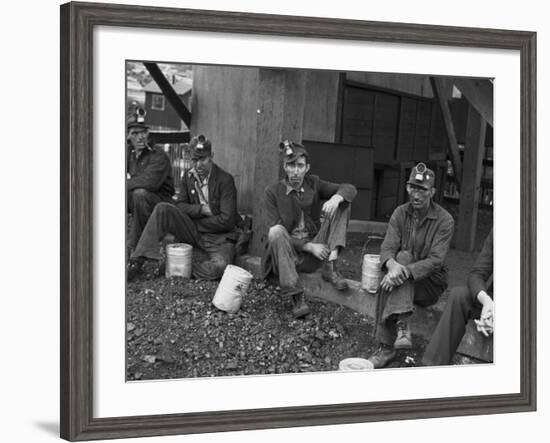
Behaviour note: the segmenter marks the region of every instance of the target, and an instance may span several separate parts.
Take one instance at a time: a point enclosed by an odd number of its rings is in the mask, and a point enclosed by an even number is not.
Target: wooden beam
[[[153,79],[157,84],[166,98],[187,127],[190,128],[191,122],[191,113],[177,94],[156,63],[144,63],[144,65],[151,75]]]
[[[305,90],[306,80],[305,73],[299,71],[278,69],[259,69],[259,102],[257,120],[257,129],[254,177],[253,217],[253,234],[251,249],[252,254],[261,256],[264,250],[268,229],[264,204],[264,192],[265,188],[277,182],[282,176],[282,169],[280,165],[280,156],[278,145],[283,139],[290,139],[300,142],[302,141],[303,118],[305,105]]]
[[[464,158],[464,169],[460,194],[458,220],[458,224],[456,232],[456,249],[468,252],[474,251],[477,226],[479,197],[485,147],[486,122],[475,108],[469,104],[468,112]]]
[[[190,135],[189,131],[166,131],[160,132],[154,131],[150,131],[149,135],[154,143],[162,144],[169,143],[186,143],[190,141]]]
[[[451,85],[445,80],[441,78],[431,76],[430,80],[435,97],[439,104],[441,109],[447,136],[456,183],[459,190],[461,189],[462,175],[462,167],[456,135],[448,101],[451,95]]]
[[[464,96],[483,118],[488,123],[493,127],[493,83],[488,79],[475,79],[460,77],[452,80],[454,84],[461,92]]]

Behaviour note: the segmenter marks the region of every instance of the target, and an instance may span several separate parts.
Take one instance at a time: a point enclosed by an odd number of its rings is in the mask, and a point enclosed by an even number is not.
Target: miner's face
[[[284,170],[287,176],[288,182],[294,187],[299,187],[303,182],[305,176],[309,170],[310,166],[304,156],[299,156],[295,161],[289,162],[285,162],[284,166]]]

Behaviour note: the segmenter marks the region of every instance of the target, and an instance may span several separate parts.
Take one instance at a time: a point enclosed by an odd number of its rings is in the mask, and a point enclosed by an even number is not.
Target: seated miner
[[[382,268],[385,273],[380,284],[377,298],[375,336],[380,345],[379,349],[369,359],[375,368],[385,367],[396,357],[396,349],[410,349],[412,345],[409,318],[414,309],[414,304],[425,307],[436,303],[447,286],[447,271],[445,260],[453,234],[454,224],[452,216],[439,205],[433,202],[435,178],[434,172],[426,167],[424,163],[419,163],[412,169],[406,188],[410,201],[397,207],[392,214],[380,251],[380,260]]]
[[[347,283],[336,269],[336,260],[346,244],[346,232],[349,220],[351,203],[357,192],[352,184],[337,184],[322,180],[317,175],[307,175],[310,168],[308,153],[303,145],[290,141],[285,141],[279,145],[283,158],[283,166],[286,177],[279,182],[268,187],[265,192],[265,205],[268,230],[268,240],[262,262],[262,270],[265,278],[272,272],[278,277],[283,293],[293,300],[293,315],[297,318],[305,316],[310,312],[304,298],[304,289],[299,277],[299,272],[312,272],[322,266],[322,278],[331,283],[339,290],[347,290]],[[322,199],[327,201],[321,205]]]
[[[138,107],[128,119],[127,124],[127,179],[126,183],[128,212],[132,214],[127,243],[128,252],[134,250],[145,226],[154,208],[157,203],[171,201],[174,193],[174,187],[170,159],[163,150],[150,145],[148,141],[148,127],[145,123],[145,111]]]
[[[145,259],[162,260],[160,244],[168,233],[172,235],[176,242],[186,243],[193,246],[193,257],[192,274],[197,278],[209,280],[220,279],[227,265],[234,261],[236,233],[235,229],[238,218],[237,207],[237,193],[233,177],[214,163],[211,142],[202,135],[192,138],[190,145],[193,167],[185,173],[182,183],[182,190],[176,203],[158,203],[146,225],[128,264],[127,277],[129,281],[141,273]]]
[[[469,319],[474,319],[478,331],[485,336],[493,334],[494,308],[492,289],[493,261],[493,234],[491,230],[475,263],[468,277],[467,286],[451,288],[448,300],[442,315],[423,356],[423,365],[449,365],[463,337]]]

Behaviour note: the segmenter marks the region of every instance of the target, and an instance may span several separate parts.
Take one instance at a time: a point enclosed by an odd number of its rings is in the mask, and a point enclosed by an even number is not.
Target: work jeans
[[[464,335],[468,321],[473,318],[479,318],[482,307],[481,303],[475,300],[467,287],[455,287],[450,291],[449,298],[439,322],[426,349],[422,360],[425,365],[449,365]]]
[[[127,193],[127,209],[132,215],[127,242],[127,248],[131,250],[135,249],[144,228],[152,213],[155,206],[159,203],[166,201],[168,201],[166,197],[160,195],[146,190],[141,187]]]
[[[208,280],[213,280],[221,278],[226,266],[233,262],[235,254],[235,243],[227,238],[230,233],[199,233],[195,224],[188,214],[171,203],[159,203],[155,207],[144,229],[140,239],[131,257],[134,258],[143,257],[151,259],[160,260],[162,256],[159,244],[167,234],[173,235],[177,242],[190,244],[193,248],[193,257],[192,274],[197,278]]]
[[[280,285],[283,290],[290,290],[299,288],[299,272],[311,273],[318,269],[323,262],[310,254],[296,250],[292,244],[290,235],[283,225],[274,225],[269,229],[266,259],[271,261],[274,274],[278,276]],[[324,219],[318,232],[310,242],[315,243],[327,244],[331,251],[346,247],[346,233],[350,215],[351,205],[347,205],[340,205],[331,219]]]
[[[440,278],[438,274],[433,274],[417,281],[413,280],[407,280],[401,285],[392,289],[392,291],[387,291],[379,289],[377,298],[376,313],[375,338],[381,343],[392,347],[396,337],[396,323],[400,314],[412,314],[416,305],[423,307],[427,307],[436,303],[447,287],[446,283]],[[410,253],[406,251],[400,251],[396,257],[396,261],[402,265],[406,265],[412,263],[412,257]]]

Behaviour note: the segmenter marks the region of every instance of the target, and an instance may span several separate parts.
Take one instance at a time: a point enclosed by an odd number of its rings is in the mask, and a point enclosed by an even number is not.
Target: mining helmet
[[[304,156],[307,162],[309,162],[309,156],[307,151],[305,147],[299,143],[288,140],[285,140],[279,144],[279,149],[283,157],[283,163],[290,163],[296,161],[300,156]]]
[[[139,127],[144,129],[148,129],[148,127],[145,123],[145,119],[146,113],[145,109],[140,107],[136,107],[136,108],[130,115],[127,120],[127,128],[128,130],[135,127]]]
[[[212,155],[212,146],[210,141],[202,134],[192,138],[189,145],[191,150],[191,156],[192,160],[197,160],[208,157]]]
[[[422,162],[416,165],[411,171],[407,184],[413,185],[427,190],[432,188],[435,184],[435,173],[430,169]]]

